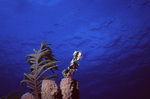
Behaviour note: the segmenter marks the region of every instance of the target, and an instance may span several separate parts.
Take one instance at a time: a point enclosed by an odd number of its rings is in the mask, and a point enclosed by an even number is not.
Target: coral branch
[[[32,50],[36,53],[34,54],[30,54],[25,57],[28,58],[29,58],[27,62],[28,63],[31,65],[30,68],[30,74],[28,74],[24,73],[24,78],[21,82],[21,84],[22,86],[25,81],[27,83],[27,87],[32,91],[32,93],[36,99],[40,99],[41,87],[42,80],[53,78],[55,78],[58,76],[56,75],[55,75],[43,77],[43,73],[44,75],[48,70],[52,70],[50,71],[55,72],[51,69],[56,69],[57,71],[57,67],[56,63],[60,62],[53,58],[54,55],[52,53],[51,49],[47,46],[45,45],[52,45],[45,42],[42,42],[41,45],[41,47],[39,51],[37,51],[34,49]]]

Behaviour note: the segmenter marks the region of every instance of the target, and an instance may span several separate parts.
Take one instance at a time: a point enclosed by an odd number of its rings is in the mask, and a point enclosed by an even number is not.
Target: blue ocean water
[[[45,41],[52,44],[50,47],[56,57],[54,57],[62,63],[57,64],[59,70],[54,72],[59,76],[56,80],[58,84],[63,77],[61,72],[68,67],[73,57],[72,53],[76,50],[82,52],[82,60],[79,61],[79,66],[72,78],[78,80],[80,91],[80,99],[150,99],[150,28],[150,0],[0,0],[0,96],[5,96],[13,90],[21,89],[20,82],[23,78],[23,73],[30,73],[29,66],[26,62],[25,55],[33,53],[34,48],[38,50],[40,49],[41,42]],[[50,71],[48,75],[51,75]],[[27,88],[25,91],[29,91]]]

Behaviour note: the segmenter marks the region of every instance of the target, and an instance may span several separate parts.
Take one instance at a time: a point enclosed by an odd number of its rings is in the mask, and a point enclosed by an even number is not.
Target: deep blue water
[[[75,50],[82,51],[83,59],[79,63],[78,71],[74,73],[73,79],[78,79],[80,91],[80,99],[150,99],[150,0],[0,0],[0,96],[4,96],[13,90],[21,89],[20,82],[23,78],[23,73],[29,73],[29,64],[26,63],[25,55],[33,53],[33,48],[39,50],[41,42],[45,41],[52,44],[50,47],[56,57],[55,58],[61,62],[58,65],[59,70],[54,73],[60,77],[56,80],[58,84],[63,77],[61,72],[68,67],[73,56],[72,55]],[[50,71],[48,75],[51,75]]]

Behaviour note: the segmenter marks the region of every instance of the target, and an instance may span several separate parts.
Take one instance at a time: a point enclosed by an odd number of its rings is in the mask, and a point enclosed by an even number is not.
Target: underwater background
[[[12,90],[21,90],[20,82],[23,78],[23,73],[30,73],[30,65],[26,63],[27,59],[25,59],[25,55],[34,53],[33,49],[39,50],[40,48],[41,42],[51,43],[50,47],[57,60],[61,62],[57,64],[59,70],[54,72],[59,76],[56,80],[58,85],[63,77],[61,72],[68,67],[73,57],[72,53],[76,50],[82,52],[82,60],[79,61],[79,66],[72,78],[78,80],[80,91],[80,99],[150,99],[150,0],[0,0],[0,96],[7,96]],[[52,75],[52,72],[48,72],[47,75]],[[27,88],[25,91],[29,91]]]

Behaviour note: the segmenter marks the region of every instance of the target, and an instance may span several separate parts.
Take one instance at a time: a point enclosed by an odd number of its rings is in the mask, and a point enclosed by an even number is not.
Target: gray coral
[[[23,95],[21,98],[22,99],[35,99],[35,97],[30,93],[28,92],[24,94]]]
[[[58,93],[58,87],[55,81],[51,80],[43,80],[42,83],[41,91],[41,95],[42,99],[55,99],[55,98]]]
[[[72,80],[68,78],[63,78],[61,81],[60,86],[62,97],[62,99],[79,99],[79,85],[77,81],[76,80]]]
[[[71,99],[72,92],[73,90],[73,86],[71,84],[72,80],[71,82],[71,79],[67,78],[65,78],[61,80],[60,86],[61,92],[63,96],[62,95],[62,99]]]

